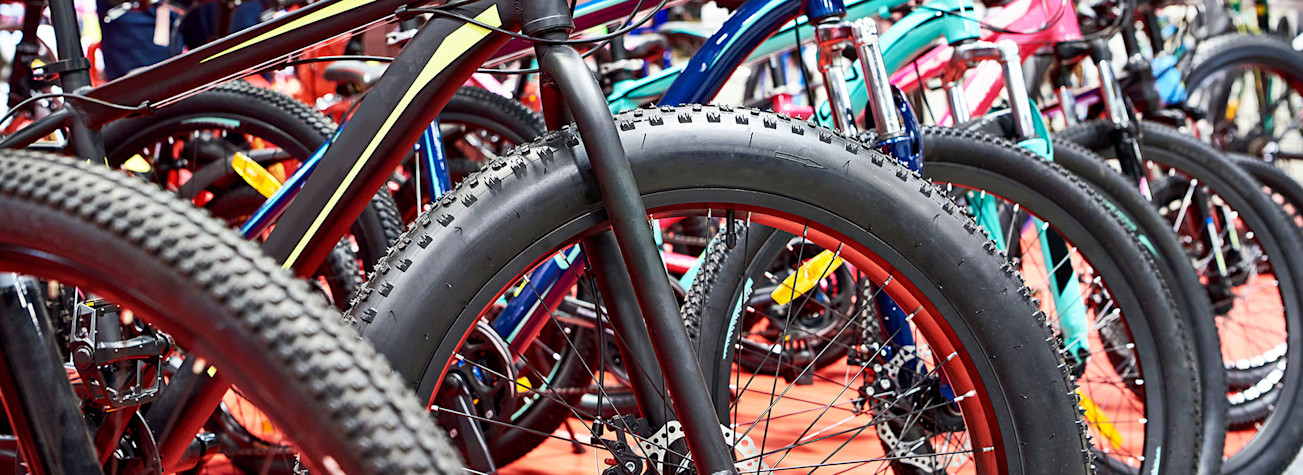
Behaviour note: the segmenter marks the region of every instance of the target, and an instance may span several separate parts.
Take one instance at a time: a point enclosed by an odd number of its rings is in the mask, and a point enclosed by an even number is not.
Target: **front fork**
[[[691,344],[647,218],[645,209],[616,127],[607,108],[604,94],[580,55],[570,46],[539,44],[537,56],[545,76],[544,102],[549,124],[558,122],[565,114],[555,106],[564,106],[576,123],[589,158],[595,180],[610,220],[613,235],[611,239],[590,238],[588,254],[600,278],[623,281],[624,276],[633,297],[611,285],[615,295],[604,296],[607,302],[635,302],[642,317],[641,322],[629,315],[613,315],[613,323],[624,337],[624,343],[633,354],[654,355],[655,359],[638,361],[646,370],[656,365],[675,369],[668,372],[661,371],[677,420],[682,427],[699,474],[737,473],[732,453],[725,441],[705,379],[694,353],[681,350]],[[524,3],[526,34],[560,40],[567,39],[574,26],[567,1],[559,0]],[[661,407],[642,407],[644,415],[658,414]]]
[[[853,66],[845,54],[847,50],[856,50],[863,69],[869,100],[868,109],[876,135],[874,147],[886,153],[911,170],[921,174],[923,165],[920,127],[912,108],[899,90],[891,85],[883,57],[874,19],[865,18],[852,23],[834,16],[816,26],[815,32],[819,67],[831,107],[834,126],[844,134],[857,136],[860,132],[846,86],[845,70]],[[905,355],[913,354],[909,351],[915,344],[909,321],[910,315],[876,285],[870,284],[878,317],[882,322],[883,333],[891,337],[890,346]],[[910,356],[911,361],[905,366],[917,367],[920,363]],[[910,378],[911,374],[905,373],[897,377]]]
[[[1139,128],[1132,110],[1123,97],[1121,85],[1114,73],[1110,54],[1105,46],[1098,44],[1091,47],[1091,53],[1099,72],[1105,112],[1113,126],[1109,133],[1109,139],[1113,144],[1123,173],[1136,184],[1146,199],[1153,200],[1152,192],[1148,178],[1148,169],[1139,150]],[[1182,199],[1180,220],[1189,219],[1196,225],[1215,265],[1208,286],[1215,303],[1229,296],[1233,276],[1227,262],[1238,260],[1242,255],[1241,244],[1228,216],[1222,216],[1222,225],[1228,228],[1230,238],[1224,243],[1219,229],[1217,211],[1212,207],[1208,190],[1196,180],[1192,180],[1188,191]]]
[[[1009,39],[996,42],[972,41],[955,46],[953,55],[943,74],[943,82],[954,123],[959,124],[971,120],[971,112],[964,94],[963,81],[966,71],[980,61],[997,61],[1001,66],[1010,112],[1013,122],[1014,142],[1049,160],[1053,160],[1052,148],[1048,134],[1028,94],[1024,80],[1018,46]],[[1047,223],[1033,218],[1032,223],[1038,236],[1047,269],[1050,289],[1067,351],[1078,358],[1077,364],[1084,363],[1084,356],[1090,353],[1088,335],[1089,325],[1084,301],[1080,296],[1081,280],[1071,262],[1071,250],[1063,238],[1050,230]],[[992,232],[992,238],[1002,250],[1019,246],[1021,220],[1016,211],[1007,225],[1001,220],[1003,215],[997,198],[987,193],[969,193],[969,207],[979,224]]]

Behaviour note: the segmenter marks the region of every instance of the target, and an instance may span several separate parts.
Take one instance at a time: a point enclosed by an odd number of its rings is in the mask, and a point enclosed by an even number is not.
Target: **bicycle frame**
[[[535,46],[543,70],[554,80],[543,92],[550,123],[556,123],[567,110],[577,122],[614,232],[587,240],[595,268],[608,289],[630,289],[608,296],[608,301],[637,302],[637,311],[613,313],[613,324],[627,336],[623,349],[640,358],[626,360],[650,366],[653,377],[634,382],[640,394],[671,394],[697,468],[704,473],[736,473],[710,401],[692,401],[709,396],[693,354],[677,350],[690,345],[650,230],[646,226],[646,214],[609,112],[599,104],[605,99],[578,54],[570,47],[542,44]],[[458,19],[440,16],[425,24],[398,55],[373,92],[361,102],[351,122],[318,158],[315,169],[264,244],[264,250],[301,274],[311,274],[422,134],[461,84],[508,41],[506,36]],[[67,90],[107,103],[164,106],[194,94],[213,84],[274,63],[310,45],[372,25],[406,10],[404,0],[326,0],[92,89],[79,46],[79,34],[71,0],[55,0],[50,4],[61,57],[70,59],[52,66]],[[449,10],[487,25],[513,30],[558,41],[567,38],[574,26],[566,1],[481,0]],[[177,459],[227,388],[195,377],[185,382],[186,372],[173,380],[179,390],[168,393],[149,411],[163,413],[160,439],[165,460]],[[56,130],[70,128],[73,147],[81,158],[98,161],[104,156],[96,128],[130,113],[90,101],[68,100],[65,108],[4,139],[0,146],[23,147]],[[455,217],[425,215],[419,224],[449,226]],[[445,376],[437,369],[421,394],[428,397]],[[669,391],[637,387],[641,384],[662,385]],[[657,365],[677,368],[662,376]],[[658,426],[668,422],[649,417]]]

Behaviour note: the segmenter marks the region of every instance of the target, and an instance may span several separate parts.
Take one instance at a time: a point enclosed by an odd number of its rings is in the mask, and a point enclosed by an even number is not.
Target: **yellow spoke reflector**
[[[1120,433],[1100,408],[1087,396],[1080,389],[1079,388],[1077,392],[1081,400],[1081,406],[1084,410],[1085,416],[1088,423],[1103,437],[1107,440],[1114,449],[1120,449],[1122,442],[1122,437]]]
[[[152,169],[150,163],[140,155],[136,154],[131,157],[123,164],[123,168],[129,171],[137,173],[149,173]]]
[[[784,305],[814,288],[818,281],[842,265],[843,260],[830,250],[824,250],[798,268],[796,272],[785,279],[780,286],[771,292],[771,296],[777,304]]]
[[[516,381],[516,389],[518,393],[524,393],[532,390],[532,384],[527,377],[521,376]]]
[[[232,158],[232,167],[236,173],[261,194],[265,197],[270,197],[283,184],[274,175],[255,161],[240,152],[235,152]]]

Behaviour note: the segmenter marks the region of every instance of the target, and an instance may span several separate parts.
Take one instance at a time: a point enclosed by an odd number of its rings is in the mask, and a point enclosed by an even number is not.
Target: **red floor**
[[[802,446],[785,455],[777,454],[761,458],[764,468],[792,468],[819,464],[832,454],[828,461],[841,464],[819,471],[830,473],[867,473],[890,472],[881,462],[863,463],[863,460],[884,456],[874,428],[859,432],[854,429],[872,420],[873,414],[853,411],[849,401],[857,397],[859,366],[849,367],[843,361],[818,371],[814,384],[790,386],[785,379],[735,372],[734,387],[745,386],[751,389],[743,394],[738,405],[735,430],[743,432],[768,409],[771,417],[749,433],[752,444],[774,448],[796,443]],[[1115,383],[1117,376],[1112,364],[1105,357],[1092,357],[1084,375],[1078,382],[1082,393],[1098,410],[1088,410],[1097,446],[1118,458],[1138,464],[1131,454],[1140,454],[1144,421],[1139,403],[1132,391]],[[1230,315],[1217,320],[1225,341],[1237,342],[1224,349],[1225,357],[1234,358],[1258,354],[1282,341],[1285,333],[1282,322],[1265,322],[1253,315],[1280,315],[1279,298],[1271,275],[1258,275],[1241,288],[1252,290]],[[508,475],[597,473],[606,468],[607,451],[585,446],[580,453],[575,453],[571,433],[563,425],[549,441],[536,449],[525,458],[500,472]],[[1024,276],[1033,290],[1039,292],[1037,281],[1045,275],[1034,255],[1023,261]],[[1234,453],[1252,437],[1253,430],[1228,433],[1226,453]],[[968,448],[966,440],[933,440],[935,451],[962,451]],[[573,438],[584,444],[589,444],[589,431],[584,422],[572,419]],[[947,458],[949,469],[963,473],[972,471],[965,455]],[[214,459],[206,473],[230,473],[230,466]],[[771,394],[784,394],[780,402],[771,406]],[[1090,343],[1093,350],[1101,348],[1102,344],[1096,336]],[[832,410],[822,411],[828,401],[837,401]],[[270,429],[268,425],[256,422],[252,426]],[[1050,305],[1049,299],[1041,299],[1043,305]],[[848,385],[853,390],[843,392]]]

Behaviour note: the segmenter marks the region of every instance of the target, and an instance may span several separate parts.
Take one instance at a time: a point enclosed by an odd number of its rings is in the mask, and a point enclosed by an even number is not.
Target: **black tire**
[[[343,311],[348,309],[352,298],[361,287],[364,280],[358,264],[357,256],[348,240],[341,240],[313,275],[328,292],[328,300],[337,308]],[[251,187],[240,187],[223,193],[217,196],[203,207],[216,217],[225,221],[231,226],[237,228],[262,205],[266,198]]]
[[[809,124],[753,110],[694,106],[635,111],[617,116],[628,156],[647,206],[654,209],[673,203],[752,201],[757,206],[786,208],[797,195],[807,200],[800,215],[845,222],[834,216],[855,216],[852,222],[873,223],[873,239],[862,234],[868,230],[837,225],[838,233],[852,233],[869,251],[890,259],[894,275],[926,289],[927,299],[947,318],[954,318],[949,328],[975,338],[963,346],[966,360],[980,369],[987,394],[1005,444],[1001,456],[983,455],[983,460],[996,460],[1012,473],[1077,472],[1086,470],[1089,457],[1075,411],[1074,386],[1058,366],[1061,362],[1042,323],[1013,272],[995,257],[992,245],[954,205],[916,176],[858,143]],[[604,218],[578,137],[567,131],[551,134],[473,175],[437,208],[425,213],[385,260],[349,315],[365,337],[397,362],[396,368],[424,400],[440,386],[445,367],[484,309],[519,272],[582,229],[602,224]],[[475,256],[478,266],[452,266],[438,255]],[[892,286],[890,292],[900,300],[903,287]],[[916,234],[918,225],[928,226],[928,233]]]
[[[382,357],[360,341],[310,289],[208,214],[164,191],[101,166],[30,152],[6,151],[0,160],[0,222],[5,225],[0,250],[0,266],[7,272],[30,274],[78,287],[108,299],[172,336],[180,347],[220,367],[222,373],[271,414],[279,427],[294,437],[312,465],[349,473],[458,473],[458,459],[418,404],[396,379]]]
[[[496,155],[502,155],[516,146],[527,143],[544,134],[547,130],[542,116],[518,101],[509,99],[481,88],[461,87],[441,112],[439,118],[441,128],[460,127],[463,134],[469,129],[483,131],[493,143],[488,145]],[[496,458],[499,462],[508,463],[525,455],[536,447],[570,417],[570,413],[553,401],[545,398],[536,401],[517,420],[521,426],[531,430],[516,430],[502,435],[494,445]],[[574,387],[592,380],[583,370],[581,358],[596,358],[582,342],[578,351],[563,350],[554,381],[563,387]],[[471,159],[459,147],[459,136],[443,133],[443,138],[447,163],[454,184],[483,166],[484,162]],[[419,213],[415,206],[416,196],[412,181],[403,181],[394,195],[397,208],[404,221],[414,220]],[[550,327],[544,331],[555,333],[556,328]],[[575,339],[581,341],[593,335]],[[429,197],[423,197],[423,201],[429,201]]]
[[[482,167],[484,163],[476,157],[471,157],[460,147],[477,147],[460,139],[469,131],[483,133],[478,139],[494,142],[485,145],[493,155],[501,156],[514,147],[531,141],[545,133],[547,129],[542,116],[521,103],[480,88],[462,87],[449,101],[439,115],[441,129],[454,129],[441,132],[448,168],[454,185],[466,176]],[[412,180],[400,179],[400,175],[394,175],[399,188],[393,195],[405,221],[413,220],[419,212],[416,207],[416,191]],[[411,161],[405,161],[404,166],[411,170]],[[421,201],[430,202],[430,197],[424,195]]]
[[[989,192],[1015,203],[1048,223],[1074,245],[1107,282],[1111,273],[1113,282],[1108,290],[1124,312],[1131,308],[1121,339],[1125,343],[1127,332],[1139,355],[1145,382],[1142,389],[1133,387],[1147,402],[1144,416],[1151,421],[1162,421],[1158,431],[1146,424],[1146,445],[1141,472],[1192,473],[1199,467],[1204,435],[1201,388],[1196,371],[1196,353],[1187,334],[1182,318],[1164,280],[1153,278],[1162,274],[1152,255],[1133,230],[1109,210],[1109,205],[1075,175],[1027,150],[988,135],[954,129],[924,128],[925,176],[935,182],[947,182]],[[1098,461],[1103,470],[1129,474],[1134,468],[1108,455],[1100,453]],[[1162,395],[1155,395],[1154,369],[1161,375]],[[1155,467],[1150,462],[1165,458],[1173,465]],[[1122,358],[1124,351],[1108,352],[1109,358]],[[1127,291],[1135,301],[1126,303]],[[1097,435],[1103,447],[1108,444]]]
[[[1137,391],[1145,410],[1142,417],[1158,423],[1145,425],[1144,453],[1131,453],[1132,460],[1122,461],[1125,455],[1098,453],[1097,464],[1106,470],[1123,472],[1136,471],[1137,455],[1148,461],[1165,460],[1170,464],[1159,467],[1147,462],[1138,468],[1142,472],[1192,473],[1198,462],[1203,430],[1200,401],[1201,392],[1195,370],[1194,353],[1164,281],[1152,278],[1160,271],[1137,237],[1083,184],[1061,168],[1007,142],[985,134],[946,128],[924,127],[924,175],[932,181],[993,194],[1044,220],[1090,263],[1123,313],[1122,339],[1135,345],[1136,352],[1118,348],[1093,357],[1126,358],[1138,353],[1145,387],[1126,389],[1126,382],[1108,381],[1098,394],[1088,385],[1080,388],[1089,397],[1107,400],[1117,392]],[[703,304],[703,311],[685,310],[685,314],[702,314],[702,360],[739,346],[728,338],[744,331],[730,327],[730,311],[739,295],[702,286],[707,296],[690,300]],[[767,244],[752,259],[744,276],[754,280],[766,271],[762,263],[770,262],[781,247]],[[1106,359],[1094,377],[1087,375],[1083,382],[1115,370],[1115,363]],[[901,463],[892,467],[898,471],[927,473],[921,469]],[[1097,433],[1095,438],[1107,448],[1107,441]],[[786,241],[790,235],[778,233],[777,240]],[[728,392],[728,386],[715,390]]]
[[[335,126],[329,119],[294,99],[279,93],[238,81],[225,84],[160,110],[155,114],[112,122],[104,127],[103,136],[110,165],[119,166],[141,150],[175,134],[197,130],[218,130],[250,134],[275,144],[290,155],[276,160],[288,158],[303,160],[333,135]],[[380,190],[350,228],[350,233],[357,242],[358,254],[364,269],[371,269],[403,230],[396,206],[386,190]],[[225,162],[211,164],[210,172],[197,171],[195,176],[205,176],[204,186],[190,187],[182,186],[179,193],[188,200],[212,184],[220,190],[249,188],[233,173],[228,157]]]
[[[1279,354],[1257,355],[1253,357],[1228,361],[1224,363],[1227,384],[1227,388],[1232,391],[1239,391],[1250,387],[1256,384],[1269,374],[1284,354],[1284,348],[1280,348]],[[1155,180],[1151,185],[1153,199],[1155,203],[1169,203],[1181,199],[1189,189],[1189,182],[1182,177],[1176,176],[1171,176]],[[1236,404],[1232,402],[1231,409],[1233,413]]]
[[[1200,44],[1189,66],[1185,81],[1191,91],[1197,90],[1206,81],[1219,72],[1245,65],[1265,66],[1294,78],[1303,80],[1303,55],[1293,49],[1287,41],[1275,36],[1234,33],[1230,33],[1208,39]]]
[[[1303,334],[1303,316],[1300,312],[1300,291],[1303,281],[1298,277],[1303,265],[1303,243],[1295,226],[1261,189],[1261,185],[1228,161],[1223,154],[1169,127],[1142,121],[1140,145],[1145,160],[1195,178],[1216,192],[1249,228],[1255,231],[1255,238],[1275,270],[1283,306],[1288,348],[1286,360],[1289,367],[1299,367],[1303,362]],[[1270,473],[1282,471],[1292,460],[1303,441],[1303,427],[1292,423],[1303,408],[1303,400],[1297,397],[1303,374],[1287,371],[1282,381],[1280,400],[1291,403],[1278,405],[1253,439],[1244,448],[1224,462],[1223,471],[1231,473]],[[1100,121],[1090,121],[1064,130],[1058,136],[1062,139],[1078,143],[1106,157],[1114,156],[1113,145],[1107,136],[1113,125]]]
[[[1195,270],[1168,223],[1140,193],[1137,186],[1128,183],[1125,178],[1096,154],[1075,143],[1054,137],[1054,162],[1081,179],[1127,218],[1128,222],[1153,250],[1164,280],[1171,290],[1184,326],[1195,350],[1201,391],[1204,438],[1197,473],[1216,473],[1220,471],[1227,424],[1227,402],[1223,394],[1227,384],[1221,355],[1220,342],[1211,305]]]
[[[1263,189],[1283,210],[1293,223],[1303,232],[1303,186],[1279,169],[1255,157],[1232,153],[1227,156],[1263,185]],[[1257,384],[1277,369],[1278,357],[1257,359],[1247,362],[1232,369],[1238,370],[1228,374],[1228,385],[1233,389],[1245,389]],[[1232,422],[1238,427],[1243,427],[1245,422],[1255,417],[1259,421],[1266,412],[1252,411],[1254,415],[1246,414],[1236,414]]]
[[[1256,424],[1264,420],[1270,413],[1279,395],[1278,387],[1284,371],[1280,366],[1287,349],[1285,344],[1267,351],[1269,353],[1224,362],[1227,389],[1230,393],[1227,397],[1228,403],[1227,426],[1229,430],[1250,430]],[[1189,188],[1189,182],[1181,177],[1173,177],[1157,180],[1151,185],[1155,203],[1166,203],[1181,199]]]
[[[1272,75],[1283,81],[1285,87],[1280,97],[1272,97],[1272,91],[1262,91],[1269,96],[1255,99],[1260,109],[1254,114],[1260,116],[1263,108],[1268,108],[1269,114],[1276,117],[1281,106],[1303,107],[1303,55],[1292,47],[1288,40],[1270,35],[1232,33],[1215,37],[1200,43],[1188,67],[1185,80],[1191,105],[1202,110],[1207,116],[1199,121],[1201,133],[1218,148],[1225,151],[1259,156],[1265,153],[1279,153],[1295,162],[1303,157],[1303,150],[1291,146],[1291,150],[1271,152],[1269,143],[1279,142],[1274,138],[1286,135],[1289,131],[1267,130],[1261,120],[1248,130],[1243,130],[1238,120],[1244,111],[1237,109],[1231,120],[1226,119],[1234,82],[1246,80],[1243,76],[1248,70]],[[1302,136],[1298,130],[1299,124],[1291,124],[1294,131],[1288,141]],[[1283,120],[1291,120],[1295,114],[1291,111]],[[1264,79],[1258,76],[1254,81]]]
[[[1285,213],[1298,228],[1303,232],[1303,188],[1298,181],[1289,176],[1280,169],[1255,157],[1238,154],[1230,153],[1226,155],[1238,166],[1242,168],[1263,185],[1265,191],[1283,209]]]

